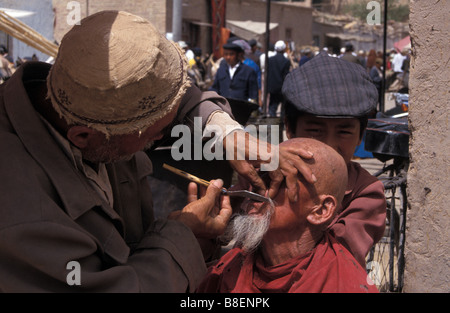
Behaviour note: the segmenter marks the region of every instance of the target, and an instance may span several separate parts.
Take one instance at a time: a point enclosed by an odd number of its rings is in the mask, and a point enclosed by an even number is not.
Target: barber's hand
[[[232,158],[227,155],[230,164],[237,173],[242,176],[254,187],[254,191],[263,195],[266,193],[268,187],[268,196],[272,198],[275,197],[282,182],[286,179],[286,183],[289,199],[293,202],[297,201],[298,193],[298,173],[304,176],[309,183],[315,183],[316,179],[309,167],[303,159],[312,159],[314,155],[305,149],[297,148],[288,148],[267,144],[266,149],[259,151],[259,139],[258,139],[243,131],[235,131],[227,136],[224,141],[224,146],[228,152],[232,149],[226,146],[227,138],[234,135],[234,147],[236,155]],[[264,164],[269,164],[272,160],[276,160],[276,166],[270,168],[269,173],[271,181],[267,187],[256,171]],[[252,151],[254,157],[256,154],[256,160],[251,160],[249,157]],[[241,142],[245,142],[245,146],[238,146]]]
[[[285,177],[286,180],[286,186],[288,197],[291,202],[296,202],[298,197],[298,174],[300,173],[309,183],[314,184],[317,180],[305,160],[313,159],[313,154],[306,149],[281,146],[279,149],[279,168],[275,171],[269,173],[271,180],[269,191],[269,197],[274,197],[277,193],[280,186]]]
[[[245,179],[245,182],[241,181],[244,186],[250,184],[254,187],[256,192],[263,194],[267,188],[266,187],[263,181],[259,176],[257,170],[261,165],[261,163],[270,163],[271,153],[267,151],[269,149],[263,149],[264,151],[259,151],[258,144],[259,146],[259,140],[243,130],[238,130],[231,133],[225,138],[223,143],[227,159],[234,170]]]
[[[196,237],[205,238],[215,238],[223,233],[230,219],[232,212],[229,196],[221,196],[221,189],[224,181],[220,180],[213,180],[206,190],[206,193],[199,200],[197,193],[197,185],[194,183],[190,183],[188,189],[188,205],[180,211],[172,212],[169,216],[169,218],[181,221],[191,229]]]

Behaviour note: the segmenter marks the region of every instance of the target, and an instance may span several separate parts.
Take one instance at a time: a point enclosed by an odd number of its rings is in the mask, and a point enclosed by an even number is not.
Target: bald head
[[[342,201],[347,185],[347,167],[342,156],[331,147],[317,140],[308,138],[294,138],[280,144],[295,147],[297,146],[312,152],[314,154],[314,158],[310,160],[304,160],[312,170],[318,181],[313,186],[309,185],[301,176],[299,179],[304,185],[313,187],[317,195],[324,194],[329,194],[335,196],[338,202]]]
[[[317,140],[306,138],[294,138],[280,144],[280,146],[299,147],[313,153],[315,158],[306,161],[318,180],[314,185],[307,182],[302,175],[298,174],[299,192],[298,202],[293,203],[289,201],[285,188],[280,188],[279,192],[273,200],[274,207],[269,208],[267,204],[256,203],[252,201],[244,202],[246,207],[241,208],[248,213],[236,215],[230,224],[224,236],[229,239],[233,238],[244,251],[250,252],[259,247],[262,241],[264,246],[285,242],[294,243],[302,241],[302,249],[306,246],[306,252],[310,248],[309,244],[314,244],[323,237],[323,232],[332,220],[343,197],[347,186],[347,166],[342,156],[331,147]],[[276,256],[276,252],[265,255],[269,258]],[[299,248],[298,244],[294,250]],[[256,209],[257,214],[253,213]]]

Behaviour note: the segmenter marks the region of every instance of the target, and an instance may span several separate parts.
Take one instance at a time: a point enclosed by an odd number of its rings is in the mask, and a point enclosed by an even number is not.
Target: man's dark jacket
[[[25,85],[44,83],[51,65],[43,63],[31,62],[22,65],[10,79],[0,87],[0,186],[0,291],[5,292],[185,292],[194,290],[206,271],[202,253],[195,237],[189,228],[174,220],[154,220],[151,193],[147,177],[152,171],[152,165],[147,155],[140,151],[131,160],[106,165],[113,192],[114,202],[113,208],[103,200],[90,185],[86,177],[78,171],[51,135],[30,101]],[[189,113],[202,113],[206,119],[211,110],[223,108],[229,111],[229,106],[215,93],[203,94],[197,89],[190,88],[179,110],[178,120],[185,120]]]
[[[214,82],[210,89],[210,90],[215,91],[220,95],[226,98],[237,99],[247,101],[251,99],[258,101],[258,87],[257,74],[251,67],[240,62],[240,64],[233,76],[233,79],[231,79],[228,68],[228,65],[224,59],[220,65],[217,71]]]
[[[277,52],[277,54],[269,58],[268,67],[268,93],[280,93],[281,91],[284,80],[290,69],[290,63],[288,59],[284,57],[283,53]]]

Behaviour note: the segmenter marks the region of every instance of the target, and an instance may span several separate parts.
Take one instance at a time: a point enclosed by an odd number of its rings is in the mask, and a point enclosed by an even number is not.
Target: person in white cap
[[[191,60],[194,60],[195,56],[193,51],[190,48],[188,44],[184,41],[178,41],[179,46],[184,50],[187,60],[188,58],[188,63],[191,63]]]
[[[284,79],[289,72],[291,64],[289,60],[284,56],[286,49],[286,45],[284,41],[280,40],[275,43],[275,47],[276,55],[269,58],[268,67],[268,91],[270,95],[269,102],[269,113],[270,117],[277,117],[277,110],[280,104],[283,103],[283,96],[281,90],[283,83]],[[281,111],[281,115],[283,115],[284,106],[282,105]]]
[[[274,47],[276,52],[282,52],[284,53],[286,49],[286,45],[284,41],[282,40],[278,40],[275,44],[275,46]]]
[[[219,198],[223,181],[213,180],[202,198],[194,202],[196,195],[190,194],[191,202],[181,211],[166,220],[154,220],[151,193],[147,178],[152,171],[150,160],[143,150],[162,137],[173,123],[193,120],[191,114],[204,117],[203,126],[211,121],[223,126],[234,122],[227,101],[215,93],[202,93],[189,83],[187,72],[187,61],[180,47],[162,36],[152,24],[143,18],[121,11],[102,11],[84,19],[64,36],[54,65],[38,62],[26,62],[0,89],[0,196],[2,200],[0,216],[0,289],[4,292],[179,292],[194,291],[206,271],[205,261],[196,237],[213,239],[225,229],[232,212],[228,197]],[[239,170],[252,180],[253,165],[246,161],[239,161]],[[281,181],[278,174],[271,174],[278,179],[271,192]],[[236,133],[245,133],[235,127]]]

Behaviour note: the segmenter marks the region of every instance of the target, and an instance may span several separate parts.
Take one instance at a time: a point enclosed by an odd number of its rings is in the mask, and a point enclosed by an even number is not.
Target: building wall
[[[408,198],[410,206],[407,216],[407,224],[405,257],[406,263],[404,292],[437,292],[448,293],[450,289],[450,242],[449,213],[450,141],[448,120],[450,104],[450,80],[449,59],[450,41],[449,43],[450,25],[448,21],[450,1],[439,1],[411,0],[410,5],[410,22],[413,53],[410,81],[410,104],[409,121],[412,134],[410,140],[410,154],[411,162],[408,174]]]
[[[211,0],[183,0],[182,12],[183,20],[182,40],[186,41],[193,47],[200,47],[205,55],[211,52],[212,41],[211,26]],[[172,5],[168,4],[168,13],[167,17],[168,23],[168,29],[172,29]]]
[[[312,9],[307,5],[311,2],[279,2],[271,1],[271,22],[275,22],[279,24],[277,28],[271,32],[271,42],[274,43],[278,40],[287,40],[294,41],[297,46],[302,45],[310,45],[312,41]],[[183,0],[183,40],[190,41],[191,45],[200,47],[205,54],[211,53],[211,9],[210,0]],[[249,20],[266,23],[266,2],[261,0],[226,0],[226,19],[244,21]],[[168,3],[167,19],[168,31],[171,31],[172,9],[171,3]],[[196,27],[198,32],[196,38],[192,38],[192,28]],[[292,38],[286,38],[286,34],[290,32]]]
[[[367,3],[371,0],[316,0],[312,2],[314,3],[313,4],[316,8],[332,13],[342,13],[342,12],[346,5],[348,5],[360,3]],[[389,3],[394,3],[394,2],[399,5],[404,5],[408,4],[410,0],[389,0]],[[384,4],[384,0],[375,0],[378,2],[383,6]]]
[[[81,19],[87,16],[103,10],[123,10],[140,16],[149,20],[164,34],[168,31],[166,23],[167,9],[167,0],[136,0],[132,1],[112,0],[79,0],[76,2],[80,3],[81,9]],[[67,23],[67,16],[71,11],[66,7],[71,0],[53,0],[53,5],[56,17],[55,22],[55,39],[60,42],[65,33],[73,27]]]
[[[308,2],[303,3],[293,2],[271,2],[271,22],[279,22],[279,27],[271,32],[271,42],[291,39],[297,45],[310,45],[312,41],[312,9],[307,6]],[[148,19],[163,33],[172,32],[172,0],[137,0],[131,1],[109,0],[79,0],[81,11],[81,19],[98,11],[110,9],[117,10],[124,10]],[[204,53],[211,53],[211,13],[210,0],[183,0],[183,40],[191,42],[192,46],[199,46]],[[266,21],[266,2],[261,0],[227,0],[226,5],[226,19],[243,20]],[[55,24],[54,37],[59,43],[64,35],[72,26],[67,23],[67,17],[71,10],[66,7],[70,0],[52,0],[55,14]],[[288,32],[292,38],[285,38]]]
[[[279,40],[289,40],[285,34],[291,30],[291,41],[294,41],[297,46],[306,45],[310,45],[312,42],[312,9],[296,3],[279,2],[271,2],[270,18],[270,22],[279,24],[278,27],[270,32],[271,37],[270,42],[274,43]],[[233,20],[250,20],[262,22],[266,22],[266,18],[267,10],[265,1],[257,0],[228,0],[226,10],[226,18]]]

